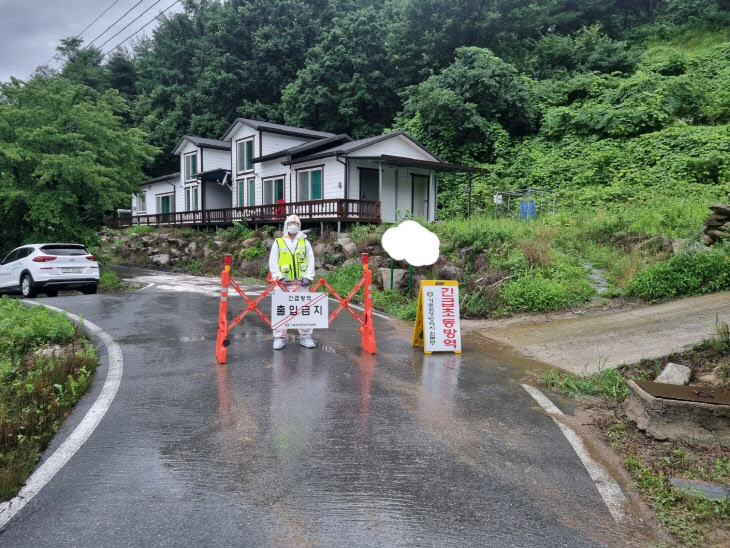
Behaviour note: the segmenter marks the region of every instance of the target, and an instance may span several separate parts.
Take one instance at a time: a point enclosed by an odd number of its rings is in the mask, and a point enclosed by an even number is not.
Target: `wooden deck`
[[[342,199],[329,199],[279,204],[252,206],[147,215],[143,214],[124,218],[109,218],[106,223],[109,228],[124,228],[132,226],[189,226],[230,225],[234,222],[254,224],[281,223],[288,215],[297,214],[303,221],[380,223],[380,202]]]

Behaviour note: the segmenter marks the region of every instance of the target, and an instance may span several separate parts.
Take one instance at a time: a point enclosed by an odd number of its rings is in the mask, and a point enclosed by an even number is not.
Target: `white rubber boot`
[[[285,338],[283,337],[276,337],[274,338],[273,347],[276,351],[277,350],[283,349],[286,343]]]
[[[300,335],[299,339],[300,345],[304,346],[306,348],[312,348],[316,347],[316,343],[312,339],[311,335]]]

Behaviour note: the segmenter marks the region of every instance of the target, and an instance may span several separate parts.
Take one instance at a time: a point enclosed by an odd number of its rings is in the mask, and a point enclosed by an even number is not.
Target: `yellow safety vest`
[[[304,237],[299,239],[295,253],[292,254],[283,238],[276,238],[279,251],[279,260],[278,262],[280,271],[284,276],[287,281],[291,281],[295,279],[303,277],[306,271],[308,265],[306,255],[306,245]]]

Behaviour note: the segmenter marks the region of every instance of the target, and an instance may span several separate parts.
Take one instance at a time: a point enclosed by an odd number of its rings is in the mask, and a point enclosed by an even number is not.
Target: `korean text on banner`
[[[459,299],[458,282],[452,281],[423,281],[420,288],[417,317],[414,334],[414,346],[424,345],[424,352],[429,354],[435,351],[442,351],[461,353],[461,337],[459,315]]]
[[[328,314],[328,302],[327,293],[314,293],[304,290],[300,290],[293,292],[276,292],[272,294],[271,325],[273,329],[304,328],[312,328],[323,329],[329,327]]]

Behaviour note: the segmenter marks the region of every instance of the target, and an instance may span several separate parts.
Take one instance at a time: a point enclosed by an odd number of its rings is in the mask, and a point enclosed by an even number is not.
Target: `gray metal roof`
[[[322,138],[333,137],[336,135],[332,133],[316,131],[302,128],[242,118],[237,118],[225,131],[221,139],[225,139],[233,129],[237,123],[242,123],[258,131],[264,131],[288,135],[315,138]]]
[[[163,182],[167,180],[174,179],[179,179],[181,174],[180,172],[176,172],[176,173],[165,175],[145,181],[141,183],[142,185],[155,183],[159,182]]]
[[[342,134],[306,143],[253,159],[254,163],[262,162],[286,156],[292,157],[318,148],[327,149],[330,144],[339,142],[344,143],[353,141],[353,139],[347,135]]]
[[[185,135],[180,140],[173,150],[177,151],[183,142],[187,140],[196,146],[206,148],[210,148],[222,150],[231,150],[231,142],[192,136]]]
[[[398,136],[403,136],[432,156],[441,162],[439,157],[405,132],[401,131],[397,131],[386,134],[362,139],[341,144],[312,155],[295,159],[283,163],[286,165],[322,158],[334,155],[345,154],[345,155],[366,147],[378,142]]]

